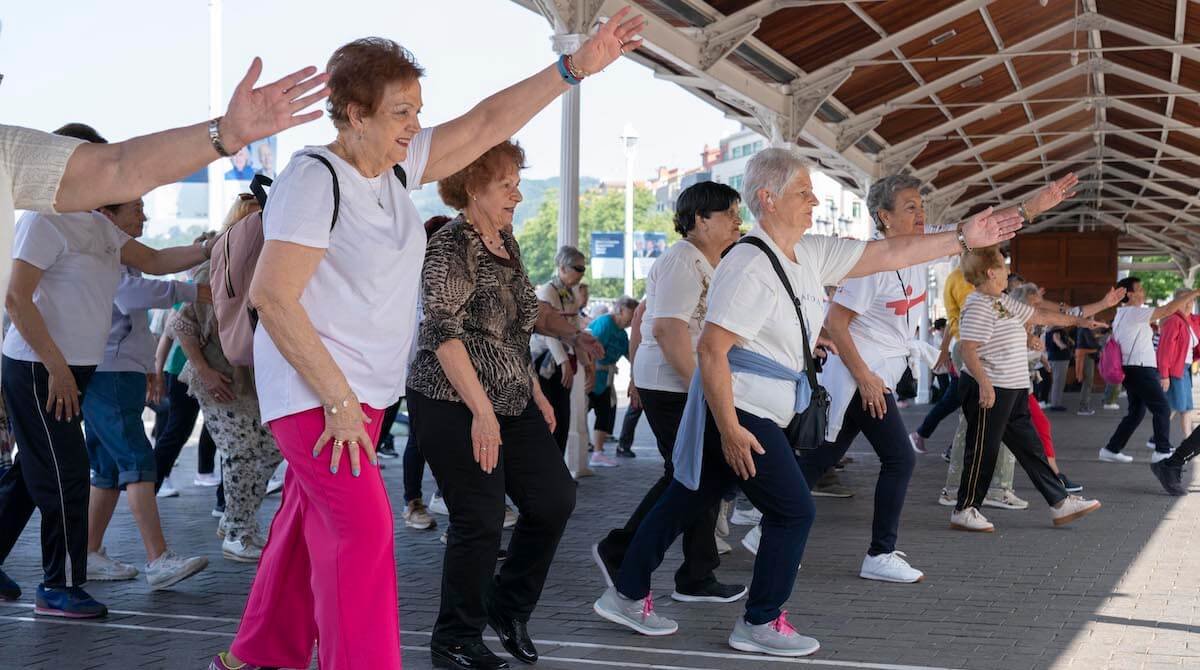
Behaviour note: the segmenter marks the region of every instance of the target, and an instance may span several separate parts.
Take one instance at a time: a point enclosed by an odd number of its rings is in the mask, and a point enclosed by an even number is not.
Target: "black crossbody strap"
[[[315,153],[306,154],[322,163],[329,171],[332,177],[333,197],[333,214],[330,226],[331,231],[336,225],[338,217],[338,212],[340,204],[340,187],[336,172],[330,161],[323,156]]]
[[[763,240],[755,236],[747,235],[741,238],[738,243],[746,243],[755,246],[765,254],[771,263],[774,270],[785,289],[793,305],[801,324],[803,341],[803,350],[806,373],[812,390],[817,390],[818,384],[813,356],[811,351],[808,331],[805,318],[801,308],[801,304],[796,296],[788,278],[777,256]]]

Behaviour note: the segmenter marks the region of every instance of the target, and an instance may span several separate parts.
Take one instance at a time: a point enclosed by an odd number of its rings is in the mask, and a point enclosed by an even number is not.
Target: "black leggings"
[[[538,380],[544,395],[553,408],[556,420],[556,427],[552,434],[561,454],[565,454],[566,447],[570,430],[571,409],[570,404],[571,389],[564,387],[561,382],[561,366],[556,366],[552,375],[548,379],[539,375]]]
[[[163,480],[169,476],[182,449],[190,437],[200,412],[199,402],[188,394],[188,387],[174,375],[166,372],[164,385],[166,390],[167,418],[155,441],[154,452],[157,472],[156,491],[161,487]],[[197,473],[212,473],[215,468],[215,457],[216,447],[206,427],[202,427],[199,443],[198,464]]]
[[[838,463],[860,432],[865,435],[880,459],[881,466],[875,489],[872,537],[868,552],[871,556],[895,552],[901,513],[916,459],[908,438],[908,432],[898,409],[894,395],[890,393],[885,394],[886,412],[882,419],[873,418],[863,407],[860,394],[856,391],[851,400],[835,442],[827,443],[818,449],[803,452],[799,459],[806,480],[810,487],[814,486],[824,472]]]

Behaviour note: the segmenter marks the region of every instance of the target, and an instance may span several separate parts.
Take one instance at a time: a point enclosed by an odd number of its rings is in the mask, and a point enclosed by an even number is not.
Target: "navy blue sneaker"
[[[37,589],[35,604],[35,614],[68,618],[84,619],[104,617],[108,614],[106,606],[98,602],[80,587],[48,588],[40,584]]]
[[[18,600],[22,594],[20,586],[0,569],[0,600],[11,601]]]

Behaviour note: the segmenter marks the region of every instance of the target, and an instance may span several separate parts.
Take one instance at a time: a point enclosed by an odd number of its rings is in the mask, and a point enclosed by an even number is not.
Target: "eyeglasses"
[[[586,266],[582,265],[571,265],[570,268],[577,272],[582,273],[586,273]]]

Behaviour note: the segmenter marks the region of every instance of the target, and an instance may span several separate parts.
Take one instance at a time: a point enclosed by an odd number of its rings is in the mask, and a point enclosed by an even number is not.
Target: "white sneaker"
[[[266,490],[266,495],[270,495],[283,489],[287,466],[287,461],[281,461],[275,472],[268,482]]]
[[[150,587],[155,590],[165,589],[204,570],[208,564],[208,559],[204,557],[182,557],[169,549],[156,559],[145,566],[145,573]]]
[[[783,611],[775,621],[755,626],[746,623],[743,616],[739,616],[728,640],[729,646],[740,651],[763,653],[772,655],[794,657],[811,655],[820,649],[819,641],[809,637],[801,635],[786,621],[787,612]]]
[[[938,505],[952,507],[957,506],[957,501],[955,496],[952,496],[948,489],[943,488],[941,491],[938,500]]]
[[[261,557],[262,553],[261,547],[257,546],[251,537],[246,537],[237,541],[227,538],[222,542],[222,554],[224,558],[232,561],[246,563],[257,563]]]
[[[431,498],[428,507],[429,511],[441,515],[448,516],[449,513],[443,497],[435,493]]]
[[[1133,458],[1123,453],[1113,452],[1105,447],[1103,447],[1099,450],[1098,457],[1101,462],[1120,463],[1131,463]]]
[[[757,555],[758,548],[761,540],[761,528],[758,526],[754,526],[741,541],[742,546],[753,555]]]
[[[969,507],[961,511],[957,510],[951,513],[950,524],[952,529],[973,532],[982,532],[989,533],[994,532],[994,526],[975,507]]]
[[[1122,407],[1116,403],[1105,403],[1102,408],[1109,411],[1119,411]]]
[[[730,523],[735,525],[752,526],[757,526],[762,521],[762,513],[754,507],[746,509],[735,508],[730,518]]]
[[[518,515],[510,505],[505,505],[505,514],[503,524],[503,529],[510,529],[515,526],[518,520]]]
[[[193,484],[200,487],[218,487],[221,483],[221,479],[220,475],[214,472],[215,473],[197,473],[194,479]]]
[[[1056,526],[1067,524],[1101,508],[1101,501],[1085,499],[1079,496],[1071,495],[1062,501],[1058,507],[1051,507],[1052,522]]]
[[[1152,464],[1165,460],[1171,457],[1174,452],[1174,448],[1169,452],[1160,452],[1156,451],[1152,454],[1151,461]]]
[[[593,605],[594,612],[604,619],[626,627],[647,636],[666,636],[678,631],[678,623],[655,613],[652,593],[648,593],[646,597],[640,600],[626,599],[611,586]]]
[[[724,555],[732,552],[732,546],[718,535],[714,535],[714,538],[716,545],[718,555]]]
[[[179,497],[180,493],[173,483],[170,477],[166,477],[163,482],[157,494],[156,493],[157,498]]]
[[[1144,444],[1147,449],[1154,450],[1157,448],[1155,443],[1152,438],[1151,440],[1146,440],[1148,441]]]
[[[873,556],[865,555],[860,572],[860,577],[872,580],[901,583],[914,583],[923,581],[924,576],[922,572],[911,567],[905,559],[906,555],[900,551]]]
[[[761,539],[761,526],[754,526],[741,541],[742,546],[753,555],[757,555],[758,550]],[[802,564],[798,564],[797,568],[798,572],[802,568]]]
[[[733,505],[733,501],[728,501],[722,500],[720,504],[718,516],[715,528],[718,537],[727,537],[730,533],[729,518]]]
[[[1011,490],[1005,490],[999,497],[995,497],[990,494],[984,498],[983,505],[989,507],[1012,510],[1023,510],[1028,508],[1029,504],[1028,502],[1020,498]]]
[[[112,559],[108,556],[105,548],[101,547],[98,552],[88,552],[87,559],[87,581],[122,581],[136,578],[139,573],[135,566]]]
[[[602,452],[596,452],[592,453],[589,459],[589,467],[596,468],[601,468],[618,467],[620,464]]]

